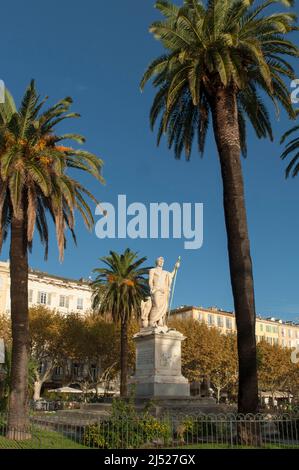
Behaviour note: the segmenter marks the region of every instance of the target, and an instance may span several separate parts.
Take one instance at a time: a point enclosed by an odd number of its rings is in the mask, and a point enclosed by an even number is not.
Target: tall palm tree
[[[165,19],[153,23],[150,30],[166,49],[165,54],[153,61],[145,72],[141,84],[141,89],[151,79],[158,90],[151,109],[151,127],[161,116],[158,134],[158,145],[163,135],[167,136],[169,148],[174,148],[176,158],[180,158],[184,150],[189,161],[195,136],[197,136],[199,152],[203,153],[210,120],[212,124],[220,161],[223,184],[223,197],[231,279],[238,334],[239,380],[238,410],[243,413],[256,412],[258,408],[258,392],[256,362],[255,313],[254,287],[244,194],[244,187],[240,154],[246,155],[246,118],[250,121],[258,137],[273,138],[269,115],[265,104],[259,94],[260,90],[273,101],[277,110],[280,103],[290,116],[294,117],[288,89],[284,82],[284,77],[294,78],[294,71],[284,56],[298,56],[298,48],[285,37],[294,30],[295,14],[280,12],[271,14],[265,10],[280,0],[269,0],[262,2],[251,0],[209,0],[205,3],[198,0],[185,0],[181,7],[166,1],[157,1],[156,6]],[[292,1],[284,0],[283,5],[292,5]]]
[[[68,228],[76,241],[74,230],[75,210],[79,211],[89,229],[93,227],[93,216],[86,200],[86,196],[96,201],[93,195],[78,182],[68,170],[74,169],[85,171],[103,183],[101,175],[102,161],[97,157],[89,152],[62,145],[62,141],[71,140],[81,143],[85,141],[84,137],[74,134],[59,135],[55,131],[56,126],[65,119],[79,117],[79,114],[69,112],[72,100],[68,97],[60,101],[55,105],[44,111],[43,106],[47,98],[42,102],[37,94],[33,80],[26,90],[19,110],[7,90],[5,104],[0,105],[0,250],[10,228],[10,258],[12,338],[13,336],[12,354],[11,389],[9,403],[9,421],[8,425],[11,435],[17,437],[12,430],[18,430],[18,435],[28,426],[28,362],[29,340],[28,313],[28,250],[31,249],[35,227],[45,248],[45,258],[48,252],[48,213],[55,224],[60,258],[62,260],[66,244],[65,231]]]
[[[149,294],[148,281],[144,276],[148,274],[149,268],[142,268],[141,266],[147,258],[144,257],[137,260],[137,253],[132,252],[130,249],[126,249],[124,253],[120,255],[111,251],[109,256],[99,259],[107,266],[102,268],[96,268],[93,272],[97,274],[96,278],[92,285],[94,291],[93,300],[93,308],[103,315],[111,314],[113,321],[121,326],[121,339],[120,362],[121,371],[120,390],[121,397],[127,397],[128,355],[128,325],[133,317],[139,318],[141,314],[141,301],[145,299]]]
[[[291,174],[293,178],[298,175],[299,169],[299,125],[296,125],[284,134],[281,139],[281,145],[291,136],[297,132],[297,136],[290,140],[287,144],[284,151],[281,155],[281,157],[283,160],[291,156],[291,160],[288,165],[286,169],[286,175],[287,179]],[[299,115],[299,112],[296,113]]]

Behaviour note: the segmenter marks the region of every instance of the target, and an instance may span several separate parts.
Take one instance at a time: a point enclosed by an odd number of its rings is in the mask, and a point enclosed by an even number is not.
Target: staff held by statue
[[[179,256],[177,262],[176,262],[174,271],[175,271],[173,282],[171,289],[171,294],[169,306],[168,315],[167,319],[169,319],[173,302],[174,295],[176,283],[177,275],[181,262],[181,256]]]

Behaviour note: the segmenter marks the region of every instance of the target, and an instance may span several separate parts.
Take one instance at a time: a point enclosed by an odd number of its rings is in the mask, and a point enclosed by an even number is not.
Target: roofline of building
[[[90,287],[90,282],[86,280],[74,279],[55,275],[48,273],[35,269],[29,267],[29,274],[32,274],[42,278],[43,277],[51,279],[54,279],[70,283],[72,283],[83,286]],[[0,263],[5,263],[9,265],[9,261],[0,261]]]
[[[183,307],[178,307],[174,309],[172,309],[170,313],[171,315],[177,313],[184,312],[192,310],[196,310],[203,311],[208,313],[212,313],[233,316],[231,317],[235,317],[235,313],[215,308],[209,308],[194,306],[181,306]],[[299,323],[293,322],[293,321],[274,319],[276,320],[272,320],[268,318],[265,318],[259,315],[257,315],[256,320],[259,320],[267,323],[284,325],[292,327],[299,327]]]
[[[90,282],[86,280],[81,280],[58,276],[59,275],[54,275],[41,271],[35,269],[29,268],[29,274],[33,274],[38,276],[39,277],[46,277],[52,279],[60,280],[66,282],[87,286],[90,286]]]
[[[174,312],[182,312],[192,310],[198,310],[210,313],[219,313],[219,314],[235,316],[234,312],[230,312],[218,309],[209,308],[194,306],[185,306],[181,307],[178,307],[174,309],[171,310],[171,314]]]

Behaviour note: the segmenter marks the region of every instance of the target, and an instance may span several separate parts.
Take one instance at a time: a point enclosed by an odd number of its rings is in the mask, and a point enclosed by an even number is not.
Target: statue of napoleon
[[[180,266],[180,261],[178,260],[174,268],[173,272],[170,272],[163,270],[164,261],[164,257],[159,257],[156,261],[156,267],[149,270],[149,278],[150,296],[146,301],[141,303],[141,311],[142,327],[145,328],[149,326],[152,327],[161,327],[166,326],[167,312],[168,312],[170,295],[172,282],[175,275]]]

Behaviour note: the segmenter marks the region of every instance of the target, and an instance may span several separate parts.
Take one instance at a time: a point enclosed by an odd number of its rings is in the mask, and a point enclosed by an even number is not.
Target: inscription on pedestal
[[[153,366],[154,360],[153,352],[152,348],[147,348],[149,349],[142,349],[137,351],[137,368],[141,368],[145,366]]]

